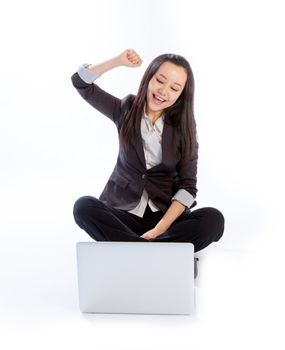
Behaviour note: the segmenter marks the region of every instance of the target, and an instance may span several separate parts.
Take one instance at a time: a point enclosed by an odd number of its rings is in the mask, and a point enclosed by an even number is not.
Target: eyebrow
[[[167,80],[167,79],[164,75],[160,73],[159,75],[163,77],[163,78]],[[182,85],[176,82],[173,84],[178,85],[181,87],[182,87]]]

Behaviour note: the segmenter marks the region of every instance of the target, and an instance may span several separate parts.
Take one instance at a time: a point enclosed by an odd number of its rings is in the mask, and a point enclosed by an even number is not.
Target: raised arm
[[[82,65],[77,72],[72,75],[71,79],[74,86],[83,99],[99,111],[105,115],[117,124],[117,118],[120,114],[122,104],[122,100],[108,93],[99,87],[99,86],[93,82],[104,73],[116,67],[122,66],[131,67],[138,67],[141,65],[142,61],[138,54],[133,49],[127,49],[119,55],[104,62],[96,65],[88,64]]]
[[[138,67],[142,64],[142,60],[138,54],[132,49],[127,49],[119,55],[104,62],[99,64],[94,65],[90,64],[87,69],[98,75],[101,75],[106,72],[114,68],[119,66],[134,67]]]

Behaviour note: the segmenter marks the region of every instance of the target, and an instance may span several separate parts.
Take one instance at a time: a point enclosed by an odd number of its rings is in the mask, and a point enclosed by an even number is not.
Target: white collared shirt
[[[143,145],[145,160],[146,164],[146,168],[149,169],[158,164],[162,162],[162,148],[161,146],[163,129],[164,125],[164,115],[161,115],[153,125],[151,118],[146,114],[144,107],[144,112],[141,121],[141,133]],[[134,209],[127,211],[138,216],[143,217],[147,204],[149,205],[152,211],[156,211],[161,210],[155,206],[155,204],[148,197],[146,190],[144,189],[141,199],[137,206]]]

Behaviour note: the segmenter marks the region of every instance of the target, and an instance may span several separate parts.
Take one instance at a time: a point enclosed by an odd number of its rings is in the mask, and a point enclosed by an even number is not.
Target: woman
[[[79,197],[74,206],[74,216],[76,223],[96,241],[193,242],[195,252],[204,248],[214,241],[218,241],[222,236],[224,228],[224,217],[217,209],[208,207],[195,210],[190,210],[195,206],[198,147],[193,109],[194,80],[191,68],[186,59],[179,55],[167,54],[159,56],[151,62],[142,79],[137,96],[129,95],[122,99],[116,98],[103,90],[93,82],[104,73],[118,66],[139,67],[143,61],[134,49],[128,49],[119,55],[98,65],[84,64],[72,77],[72,83],[82,97],[94,107],[114,122],[117,127],[119,136],[119,152],[116,165],[99,199],[89,196]]]

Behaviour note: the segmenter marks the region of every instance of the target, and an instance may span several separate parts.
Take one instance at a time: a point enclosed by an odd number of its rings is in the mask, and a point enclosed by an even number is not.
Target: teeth
[[[161,101],[163,101],[165,100],[161,98],[156,95],[155,94],[155,98],[156,98]]]

